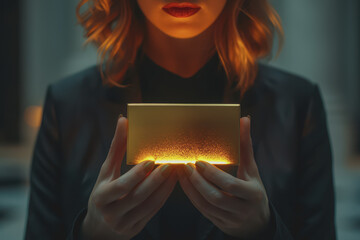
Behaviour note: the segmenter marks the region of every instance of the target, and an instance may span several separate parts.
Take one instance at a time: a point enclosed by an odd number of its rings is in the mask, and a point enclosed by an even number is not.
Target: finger
[[[229,212],[219,208],[209,203],[197,190],[187,177],[181,176],[179,178],[179,182],[184,192],[193,204],[202,214],[216,225],[226,225],[228,220],[233,218],[233,216]]]
[[[135,188],[135,186],[145,179],[146,176],[151,172],[154,167],[154,161],[144,161],[130,169],[130,170],[123,175],[116,179],[110,182],[105,182],[102,186],[98,186],[94,200],[97,206],[102,206],[108,204],[117,200],[123,197]]]
[[[124,219],[130,223],[135,229],[144,227],[148,221],[155,215],[164,204],[170,195],[174,188],[178,178],[174,170],[171,175],[167,181],[163,182],[161,186],[157,189],[142,203],[138,206],[131,210],[126,214],[125,213]]]
[[[113,138],[111,144],[108,154],[102,166],[99,174],[99,178],[103,179],[110,176],[114,179],[118,178],[120,175],[121,164],[125,154],[126,150],[127,131],[128,125],[128,120],[124,117],[120,117],[117,122],[115,133]]]
[[[195,188],[205,199],[213,205],[221,209],[232,212],[233,211],[238,211],[237,207],[242,206],[242,201],[239,199],[228,195],[224,193],[219,189],[215,186],[210,183],[200,175],[198,171],[195,170],[195,166],[192,164],[188,164],[184,166],[188,172],[189,176],[188,177],[189,180]]]
[[[123,198],[109,205],[111,209],[112,205],[118,212],[126,212],[135,207],[146,199],[166,180],[167,180],[173,169],[173,165],[168,164],[158,167],[149,174],[136,188],[131,191]]]
[[[257,177],[258,175],[258,171],[256,163],[254,157],[251,135],[250,126],[250,118],[246,117],[242,117],[240,120],[240,163],[238,168],[237,175],[238,178],[247,180],[250,177]]]
[[[235,177],[225,172],[213,165],[203,161],[196,161],[196,168],[201,175],[207,180],[220,188],[224,191],[233,195],[240,198],[247,199],[247,196],[251,195],[254,190],[251,184],[241,179]]]

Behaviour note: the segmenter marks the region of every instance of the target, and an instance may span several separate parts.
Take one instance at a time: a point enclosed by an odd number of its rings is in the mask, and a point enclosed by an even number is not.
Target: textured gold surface
[[[226,164],[237,165],[239,161],[240,147],[240,104],[179,104],[151,103],[129,103],[127,108],[128,126],[127,151],[127,164],[134,165],[146,160],[153,160],[157,164],[163,164],[167,163],[182,164],[190,162],[194,163],[198,160],[206,161],[212,164],[217,164],[222,165]]]

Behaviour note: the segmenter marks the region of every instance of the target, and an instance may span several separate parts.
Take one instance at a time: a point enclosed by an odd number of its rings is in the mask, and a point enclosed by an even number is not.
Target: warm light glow
[[[184,158],[177,158],[177,159],[171,156],[165,159],[156,159],[152,156],[148,156],[143,159],[138,161],[138,163],[142,163],[141,162],[150,160],[155,162],[155,164],[181,164],[194,163],[194,165],[196,161],[205,161],[211,164],[218,165],[227,165],[232,164],[234,163],[230,161],[225,159],[220,159],[212,158],[214,159],[204,157],[200,157],[196,159]]]
[[[24,119],[27,125],[31,126],[29,127],[37,128],[40,126],[42,118],[42,112],[43,110],[41,106],[30,106],[26,108],[24,115]]]
[[[134,160],[134,163],[137,164],[143,161],[150,160],[154,161],[157,164],[165,164],[169,163],[174,164],[179,164],[194,163],[197,161],[205,161],[215,165],[219,164],[220,165],[236,164],[238,162],[233,158],[236,156],[231,156],[231,146],[225,144],[225,140],[221,141],[221,137],[210,139],[205,139],[206,144],[200,144],[202,141],[196,141],[196,137],[194,135],[192,139],[184,138],[185,139],[177,138],[175,140],[169,139],[165,139],[162,141],[156,141],[156,144],[150,144],[140,149],[137,156]]]
[[[225,165],[232,164],[232,162],[224,160],[186,160],[188,159],[180,160],[175,160],[168,159],[164,160],[154,160],[155,164],[184,164],[191,163],[195,164],[196,161],[205,161],[211,164],[218,165]]]

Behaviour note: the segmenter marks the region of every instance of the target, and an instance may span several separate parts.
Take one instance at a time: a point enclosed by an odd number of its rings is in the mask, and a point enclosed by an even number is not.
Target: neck
[[[147,32],[144,39],[143,48],[144,53],[153,61],[160,66],[182,77],[187,78],[194,75],[215,53],[215,47],[213,39],[213,25],[197,36],[192,38],[182,39],[174,38],[167,35],[153,25],[150,21],[146,20],[147,28],[146,26]]]

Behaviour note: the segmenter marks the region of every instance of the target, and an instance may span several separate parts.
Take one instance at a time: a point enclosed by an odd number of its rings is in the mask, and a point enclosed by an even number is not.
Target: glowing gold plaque
[[[127,109],[128,127],[127,150],[127,164],[134,165],[146,160],[153,160],[157,164],[173,163],[175,164],[194,163],[199,160],[206,161],[212,164],[227,165],[238,165],[240,153],[240,104],[182,104],[148,103],[129,103]]]

